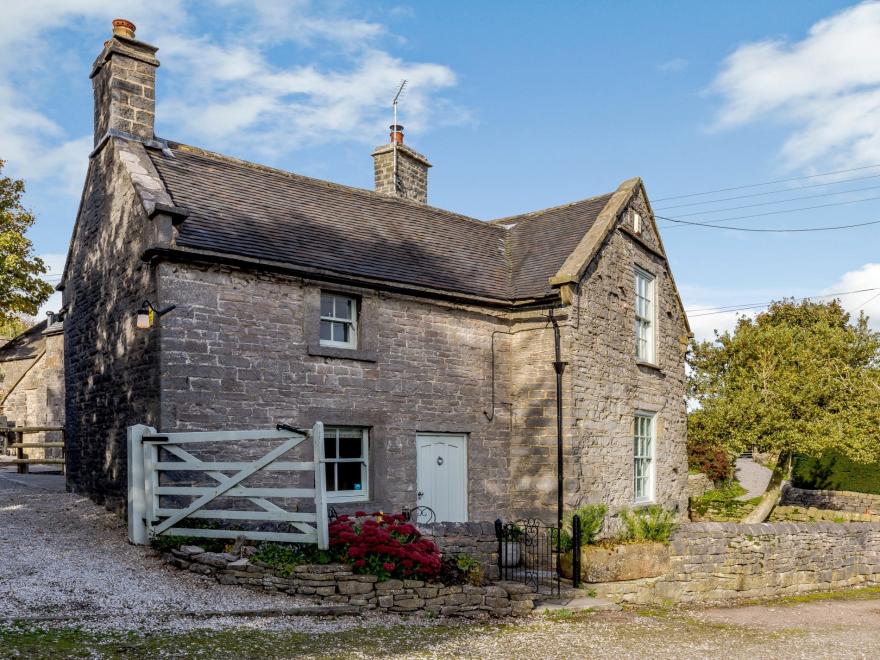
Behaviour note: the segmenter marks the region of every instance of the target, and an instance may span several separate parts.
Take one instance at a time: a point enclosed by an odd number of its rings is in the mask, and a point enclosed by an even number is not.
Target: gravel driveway
[[[233,625],[278,626],[306,631],[334,630],[371,622],[370,618],[321,619],[313,617],[290,617],[254,620],[221,617],[199,620],[173,613],[287,608],[314,604],[286,595],[275,595],[217,584],[213,579],[169,568],[151,549],[129,545],[124,521],[83,497],[59,491],[62,480],[44,475],[18,476],[0,467],[0,619],[43,617],[71,617],[76,626],[93,630],[131,630],[211,628],[219,629]],[[384,616],[384,624],[399,622],[397,617]]]

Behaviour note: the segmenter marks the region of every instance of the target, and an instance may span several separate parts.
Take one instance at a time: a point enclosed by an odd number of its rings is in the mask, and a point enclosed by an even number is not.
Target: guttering
[[[311,277],[332,283],[357,285],[378,290],[411,295],[494,308],[509,311],[546,307],[550,304],[558,303],[558,295],[550,294],[544,297],[516,300],[490,297],[428,287],[359,276],[348,275],[322,269],[257,258],[177,246],[155,245],[144,250],[141,255],[141,260],[148,263],[161,261],[182,262],[212,265],[222,265],[300,277]]]

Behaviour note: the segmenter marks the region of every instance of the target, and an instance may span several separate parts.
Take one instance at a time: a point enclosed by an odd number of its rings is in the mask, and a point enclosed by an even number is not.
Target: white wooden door
[[[429,507],[435,512],[437,522],[466,522],[468,497],[467,488],[467,449],[466,436],[446,434],[418,434],[417,439],[417,471],[418,505]]]

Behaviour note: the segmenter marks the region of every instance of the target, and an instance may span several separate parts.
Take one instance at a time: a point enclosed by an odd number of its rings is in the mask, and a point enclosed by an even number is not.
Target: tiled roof
[[[553,292],[548,282],[583,237],[608,199],[607,195],[564,206],[493,222],[486,222],[410,201],[262,167],[171,142],[171,155],[153,149],[148,152],[175,205],[186,209],[190,214],[179,227],[178,245],[388,281],[505,300],[539,297]]]
[[[20,360],[33,359],[42,351],[45,345],[45,338],[43,334],[47,327],[47,320],[43,320],[9,341],[4,345],[0,347],[0,362],[6,362]]]

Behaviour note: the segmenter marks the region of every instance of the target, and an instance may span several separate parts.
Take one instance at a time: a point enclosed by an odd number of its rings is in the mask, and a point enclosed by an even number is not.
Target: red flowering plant
[[[356,573],[376,575],[381,581],[391,578],[403,578],[431,580],[438,576],[441,568],[440,551],[430,539],[424,538],[416,528],[408,522],[403,514],[391,514],[358,512],[353,516],[341,515],[329,524],[330,549],[340,560],[350,564]]]

